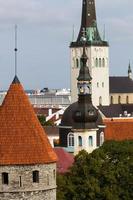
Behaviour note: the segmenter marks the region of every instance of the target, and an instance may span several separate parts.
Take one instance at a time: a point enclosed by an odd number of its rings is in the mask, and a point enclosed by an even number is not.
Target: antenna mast
[[[15,25],[15,50],[14,48],[15,54],[15,76],[17,76],[17,50],[18,52],[17,45],[17,25]]]

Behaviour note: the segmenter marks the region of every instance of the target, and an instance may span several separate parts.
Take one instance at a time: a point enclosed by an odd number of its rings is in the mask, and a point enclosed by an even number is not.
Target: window
[[[104,82],[102,82],[102,87],[104,87]]]
[[[96,58],[95,65],[97,68],[98,66],[98,58]]]
[[[53,170],[53,176],[55,180],[56,178],[56,170]]]
[[[99,100],[99,105],[102,105],[102,97],[100,95]]]
[[[121,96],[118,96],[118,103],[121,104]]]
[[[82,146],[82,137],[80,136],[79,135],[78,140],[79,146]]]
[[[20,175],[19,180],[19,186],[22,187],[22,180]]]
[[[4,173],[6,172],[2,173],[2,184],[4,184],[8,185],[9,184],[9,180],[8,173]]]
[[[113,104],[114,103],[114,99],[112,95],[111,97],[111,104]]]
[[[99,58],[99,67],[101,67],[101,58]]]
[[[104,142],[104,133],[102,131],[100,134],[100,147]]]
[[[69,133],[68,136],[68,145],[69,147],[73,147],[74,145],[74,134],[73,133]]]
[[[39,171],[35,170],[37,171],[33,171],[32,173],[33,177],[33,182],[35,183],[39,183]]]
[[[79,68],[80,67],[79,64],[80,63],[77,57],[76,62],[76,67]]]
[[[93,137],[91,136],[89,136],[89,146],[93,146]]]
[[[103,57],[102,62],[102,66],[105,67],[105,59]]]
[[[126,99],[126,103],[129,104],[129,96],[127,96]]]
[[[99,82],[97,82],[97,87],[99,87]]]

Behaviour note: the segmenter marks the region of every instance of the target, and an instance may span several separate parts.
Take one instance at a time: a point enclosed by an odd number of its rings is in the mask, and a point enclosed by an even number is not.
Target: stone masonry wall
[[[39,165],[9,166],[0,166],[0,200],[56,200],[56,165],[57,164],[53,163],[51,164]],[[36,170],[39,171],[39,183],[33,183],[33,181],[32,172]],[[9,177],[9,181],[8,185],[2,183],[2,173],[5,173],[3,172],[8,173]]]

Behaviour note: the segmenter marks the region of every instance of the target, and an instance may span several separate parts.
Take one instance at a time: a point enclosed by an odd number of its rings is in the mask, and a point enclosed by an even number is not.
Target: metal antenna
[[[14,48],[15,54],[15,77],[17,74],[17,50],[18,52],[17,45],[17,25],[15,25],[15,50]]]

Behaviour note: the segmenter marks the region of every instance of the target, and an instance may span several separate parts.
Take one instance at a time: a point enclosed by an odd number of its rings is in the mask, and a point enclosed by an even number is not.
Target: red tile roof
[[[67,152],[62,148],[60,147],[56,147],[58,148],[54,148],[55,153],[56,153],[58,158],[57,165],[57,172],[59,173],[63,173],[67,172],[72,165],[73,165],[74,161],[74,155],[71,154]]]
[[[57,161],[57,157],[50,144],[45,133],[36,116],[26,94],[25,93],[21,84],[19,83],[12,83],[3,102],[2,106],[0,110],[0,165],[5,165],[36,164],[42,164],[55,162]]]
[[[133,119],[107,119],[103,121],[106,126],[105,131],[105,140],[114,140],[118,141],[127,140],[132,140],[133,138]]]

